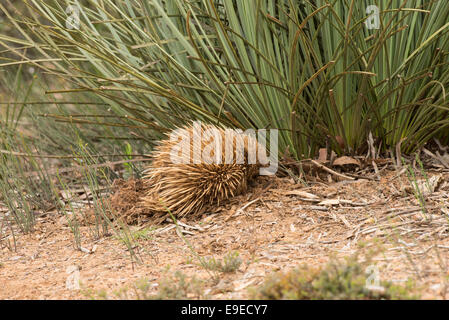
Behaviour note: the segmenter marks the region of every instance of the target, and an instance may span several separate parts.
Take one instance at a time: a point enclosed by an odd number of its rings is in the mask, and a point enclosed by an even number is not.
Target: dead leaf
[[[321,148],[319,151],[319,156],[317,160],[319,162],[326,162],[327,160],[327,149],[325,148]]]
[[[429,195],[435,192],[437,189],[440,183],[441,177],[441,175],[436,175],[426,179],[418,180],[417,183],[419,190],[421,190],[422,194],[425,196]]]
[[[336,136],[335,139],[339,145],[341,149],[345,149],[345,142],[344,138],[340,136]]]
[[[356,159],[351,157],[345,156],[343,156],[338,158],[333,162],[334,167],[335,166],[353,165],[361,166],[360,162]]]
[[[317,205],[327,206],[338,205],[340,204],[340,200],[336,199],[329,199],[322,201]]]
[[[83,247],[78,248],[83,252],[89,254],[93,253],[92,252],[92,251]]]
[[[319,197],[313,194],[306,192],[298,190],[293,190],[291,191],[285,191],[284,195],[296,195],[304,198],[313,199],[319,199]]]

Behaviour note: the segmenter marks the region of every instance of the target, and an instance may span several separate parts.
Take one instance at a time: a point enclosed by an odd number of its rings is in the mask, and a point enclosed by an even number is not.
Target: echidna
[[[143,200],[144,205],[155,217],[166,218],[170,212],[178,218],[188,215],[193,216],[201,214],[210,206],[219,205],[222,201],[243,193],[247,190],[248,181],[257,175],[259,167],[256,154],[260,146],[255,137],[236,130],[219,128],[212,125],[206,125],[196,122],[191,125],[175,130],[169,135],[169,139],[163,140],[155,149],[152,155],[153,161],[146,171],[145,181],[148,191]]]

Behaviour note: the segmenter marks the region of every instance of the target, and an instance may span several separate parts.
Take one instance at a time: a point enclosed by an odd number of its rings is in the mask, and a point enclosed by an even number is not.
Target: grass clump
[[[222,260],[218,260],[212,257],[212,258],[202,260],[201,265],[205,268],[212,271],[217,271],[225,273],[232,273],[237,271],[242,264],[242,260],[240,257],[238,252],[229,252]]]
[[[371,300],[383,299],[387,300],[394,299],[413,299],[417,297],[409,293],[412,286],[411,282],[404,286],[398,286],[388,281],[379,281],[377,285],[371,284],[371,275],[368,271],[369,266],[358,262],[356,257],[351,257],[343,261],[333,260],[323,268],[315,268],[304,265],[286,273],[278,273],[272,276],[259,287],[252,290],[251,294],[253,299],[288,300],[319,300],[323,299],[328,300],[335,300],[346,299],[353,300],[358,299],[362,300],[373,299]]]
[[[138,241],[140,240],[145,241],[152,240],[154,237],[154,232],[156,228],[152,226],[153,227],[146,227],[142,229],[132,230],[129,231],[131,237],[134,241]],[[125,244],[125,240],[120,236],[118,234],[115,238],[119,240]]]
[[[149,240],[153,239],[153,235],[156,228],[154,227],[148,227],[143,229],[134,231],[133,234],[133,238],[136,240]]]
[[[403,164],[406,168],[407,177],[413,194],[419,205],[423,214],[427,215],[428,213],[426,200],[428,195],[434,192],[435,186],[431,181],[428,176],[420,159],[418,154],[416,154],[415,159],[415,163],[419,164],[419,170],[416,170],[414,165],[406,165],[403,159]],[[416,179],[418,174],[425,178],[421,180]]]
[[[17,7],[8,0],[0,8],[12,36],[0,37],[0,67],[31,66],[41,72],[65,81],[46,91],[47,95],[89,93],[95,98],[96,108],[86,108],[85,103],[61,104],[57,114],[49,112],[48,117],[71,125],[76,124],[95,133],[91,140],[99,146],[109,143],[127,151],[143,149],[159,139],[164,131],[183,125],[190,119],[244,129],[251,128],[280,129],[279,151],[288,150],[294,158],[302,159],[312,157],[327,143],[338,154],[366,154],[368,137],[371,133],[383,152],[400,145],[401,151],[408,153],[413,152],[435,137],[447,144],[449,125],[449,101],[446,97],[449,86],[449,22],[449,9],[444,1],[365,0],[361,1],[297,0],[277,0],[255,1],[228,0],[118,1],[26,0],[27,8]],[[368,27],[367,22],[372,19],[366,10],[375,5],[378,10],[376,27]],[[69,28],[67,22],[74,18],[73,7],[78,11],[76,28]],[[131,139],[133,148],[126,149],[124,142]]]
[[[150,299],[160,300],[171,299],[179,300],[184,299],[204,299],[205,295],[202,281],[195,277],[189,278],[183,273],[179,271],[176,271],[173,276],[168,277],[163,279],[159,284],[159,289],[156,295],[147,297]],[[144,283],[137,287],[143,293],[148,285]],[[145,295],[141,297],[146,298]]]

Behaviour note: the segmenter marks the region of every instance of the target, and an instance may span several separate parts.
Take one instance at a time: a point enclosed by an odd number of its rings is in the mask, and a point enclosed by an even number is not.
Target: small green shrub
[[[156,295],[148,297],[150,299],[160,300],[165,299],[189,299],[196,298],[200,299],[204,297],[203,282],[195,277],[189,279],[186,275],[177,270],[173,276],[162,279],[159,284],[159,289]],[[147,288],[147,284],[139,287],[143,293],[143,289]]]
[[[202,266],[209,270],[215,271],[219,271],[225,273],[232,273],[237,271],[242,264],[242,260],[240,257],[238,252],[230,252],[221,260],[216,260],[215,258],[205,259],[200,262]]]
[[[133,236],[135,240],[149,240],[153,239],[153,234],[155,230],[155,227],[149,227],[139,230],[137,230],[133,232]]]
[[[134,241],[140,241],[138,240],[146,241],[151,240],[153,239],[153,235],[156,228],[154,227],[148,227],[138,230],[130,230],[129,232],[130,238]],[[119,234],[115,236],[116,239],[126,244],[126,238],[121,234]]]
[[[287,273],[278,273],[272,276],[259,287],[252,289],[251,296],[255,299],[266,299],[277,300],[282,299],[297,300],[301,299],[306,300],[312,300],[325,299],[329,300],[346,299],[412,299],[417,297],[408,294],[413,284],[409,283],[404,287],[395,285],[387,281],[380,281],[378,287],[370,287],[366,285],[369,281],[365,266],[357,262],[356,257],[351,257],[344,262],[338,261],[332,261],[323,268],[315,268],[304,265]]]

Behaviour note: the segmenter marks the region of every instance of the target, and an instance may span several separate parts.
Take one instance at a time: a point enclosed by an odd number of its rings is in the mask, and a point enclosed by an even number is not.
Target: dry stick
[[[260,200],[260,198],[256,198],[256,199],[249,202],[239,209],[233,214],[228,216],[225,220],[225,222],[226,222],[233,217],[238,215],[240,214],[248,207],[259,200]]]
[[[325,166],[319,163],[314,160],[310,160],[310,161],[321,169],[322,169],[332,174],[341,178],[343,178],[349,180],[355,180],[355,178],[350,177],[343,174],[341,174],[332,170]]]
[[[377,166],[377,165],[373,159],[372,164],[375,171],[376,176],[378,181],[382,180],[381,179],[378,167]]]
[[[260,200],[260,198],[256,198],[256,199],[249,202],[242,207],[238,210],[236,211],[239,213],[243,212],[243,210],[244,210],[251,205],[259,200]]]
[[[359,175],[357,174],[347,173],[349,176],[355,178],[368,180],[373,181],[378,181],[380,180],[380,176],[378,179],[372,177]]]
[[[404,167],[403,169],[398,172],[400,173],[398,173],[387,181],[388,183],[398,178],[407,171],[407,167]]]
[[[396,148],[396,163],[397,167],[401,167],[401,157],[402,159],[401,150],[401,145],[404,140],[406,140],[406,138],[403,138],[397,143]]]
[[[423,152],[431,157],[436,160],[440,162],[445,168],[449,169],[449,165],[441,156],[439,157],[435,155],[431,152],[425,148],[423,148]]]
[[[374,141],[373,136],[371,131],[369,132],[368,141],[367,140],[369,146],[368,150],[368,154],[370,154],[372,159],[376,159],[376,151],[374,145]],[[374,160],[373,161],[374,163]]]

